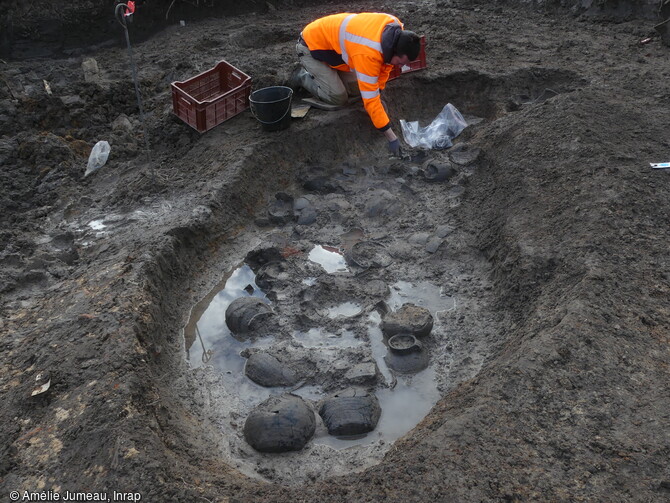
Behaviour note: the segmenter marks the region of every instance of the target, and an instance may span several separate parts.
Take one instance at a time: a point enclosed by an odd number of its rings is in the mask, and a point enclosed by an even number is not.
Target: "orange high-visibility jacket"
[[[382,13],[341,13],[321,18],[307,25],[301,33],[305,43],[314,57],[325,62],[337,70],[355,72],[365,108],[375,127],[382,131],[390,128],[390,121],[380,99],[380,90],[384,89],[393,65],[385,63],[382,47],[382,33],[387,25],[394,23],[402,29],[403,25],[395,16]],[[319,57],[320,54],[334,53],[342,58]]]

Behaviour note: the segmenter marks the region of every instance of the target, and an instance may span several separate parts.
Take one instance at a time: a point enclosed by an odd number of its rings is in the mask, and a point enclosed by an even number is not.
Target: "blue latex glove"
[[[388,146],[389,150],[393,155],[397,157],[401,157],[401,151],[400,144],[398,139],[389,142]]]

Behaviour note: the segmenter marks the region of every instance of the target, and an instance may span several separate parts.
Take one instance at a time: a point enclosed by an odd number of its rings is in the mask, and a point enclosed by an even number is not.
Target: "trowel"
[[[291,113],[291,117],[294,118],[304,118],[308,112],[312,105],[308,104],[297,104],[292,106]]]

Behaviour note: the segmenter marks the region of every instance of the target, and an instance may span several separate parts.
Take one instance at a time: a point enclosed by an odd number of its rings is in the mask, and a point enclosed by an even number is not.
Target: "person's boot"
[[[310,98],[303,98],[303,101],[316,108],[329,111],[338,110],[344,107],[346,105],[335,105],[321,101],[319,94],[319,87],[315,79],[301,66],[296,67],[289,78],[287,84],[295,92],[301,87],[313,96]]]
[[[295,91],[301,88],[305,90],[315,98],[315,99],[320,100],[319,86],[318,86],[317,82],[311,74],[301,66],[294,69],[294,70],[289,78],[287,86],[292,88]]]
[[[287,82],[287,87],[289,87],[295,92],[304,87],[304,83],[309,76],[308,72],[301,66],[297,66],[292,72]]]

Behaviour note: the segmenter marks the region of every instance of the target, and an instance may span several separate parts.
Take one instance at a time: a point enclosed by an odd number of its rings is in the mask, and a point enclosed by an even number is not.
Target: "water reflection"
[[[376,391],[376,395],[382,410],[376,429],[361,438],[349,439],[342,439],[328,435],[324,435],[314,438],[314,443],[328,445],[337,449],[342,449],[360,445],[368,445],[378,441],[393,442],[414,428],[428,413],[440,397],[435,378],[437,372],[431,367],[412,376],[399,376],[394,389],[383,388]]]
[[[386,346],[381,328],[381,317],[375,310],[368,315],[368,335],[373,358],[377,364],[379,370],[385,379],[387,386],[391,385],[393,379],[393,375],[391,371],[387,366],[384,357],[387,352],[387,346]]]
[[[341,272],[348,271],[344,257],[338,248],[327,246],[316,245],[310,252],[308,256],[309,260],[320,265],[329,273]]]
[[[449,310],[454,308],[454,299],[441,293],[441,288],[427,281],[412,283],[405,281],[399,281],[391,286],[391,293],[387,303],[392,310],[396,310],[401,307],[403,303],[411,303],[428,309],[436,319],[438,314],[443,311]]]
[[[437,388],[435,367],[430,367],[423,371],[411,376],[399,376],[396,386],[392,389],[379,389],[376,394],[382,408],[382,413],[377,427],[386,441],[394,441],[414,428],[428,413],[441,396]]]
[[[208,360],[202,357],[211,351],[211,359],[207,362],[224,371],[237,371],[243,368],[245,359],[239,355],[239,351],[251,346],[251,342],[241,342],[232,337],[228,328],[225,323],[225,312],[229,304],[238,297],[252,296],[267,300],[265,293],[259,289],[255,282],[255,274],[248,265],[242,264],[230,272],[207,296],[193,307],[189,321],[184,329],[185,347],[189,361],[192,367],[198,367],[203,364],[203,360]],[[255,348],[261,342],[256,340]]]
[[[324,329],[318,328],[312,328],[305,332],[297,331],[293,334],[293,338],[305,348],[343,348],[354,347],[363,344],[363,341],[357,338],[355,333],[346,329],[337,334],[328,333]]]
[[[361,313],[362,309],[360,305],[356,303],[352,302],[346,302],[339,305],[328,308],[328,317],[332,319],[336,318],[341,316],[346,318],[353,317]]]
[[[381,442],[391,443],[414,428],[427,414],[441,396],[437,388],[435,362],[425,370],[412,375],[397,375],[389,369],[384,359],[388,350],[381,329],[381,316],[376,310],[359,319],[367,328],[368,341],[361,339],[353,330],[341,329],[333,333],[321,328],[312,328],[306,331],[293,331],[293,338],[304,347],[329,354],[337,349],[356,347],[367,343],[382,377],[382,385],[375,392],[382,410],[380,419],[375,430],[359,438],[342,439],[328,435],[324,428],[319,429],[312,442],[340,449],[369,445]],[[233,337],[225,323],[225,312],[230,303],[238,297],[250,295],[267,301],[265,293],[256,285],[255,274],[249,266],[241,264],[234,269],[201,301],[193,309],[188,323],[184,330],[186,352],[192,367],[203,366],[202,357],[211,351],[211,358],[207,363],[220,370],[225,389],[234,390],[234,405],[238,413],[244,414],[271,395],[286,392],[286,388],[265,388],[248,379],[243,371],[246,361],[239,353],[248,348],[268,348],[276,341],[271,337],[261,339],[239,340]],[[438,312],[454,308],[454,299],[441,294],[439,287],[428,282],[412,283],[401,280],[393,285],[386,304],[393,310],[397,310],[402,304],[410,302],[428,309],[437,318],[435,327],[439,330]],[[329,273],[348,270],[339,249],[316,245],[309,254],[310,260],[320,264]],[[329,319],[358,317],[363,311],[363,307],[353,301],[324,307],[322,311]],[[317,404],[325,397],[322,386],[308,385],[297,389],[295,393]],[[302,284],[312,285],[316,282],[315,278],[307,278]]]

